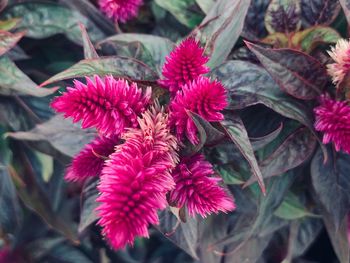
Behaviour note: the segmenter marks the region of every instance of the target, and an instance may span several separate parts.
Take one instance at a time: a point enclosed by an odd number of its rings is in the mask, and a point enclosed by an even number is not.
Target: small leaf
[[[42,124],[38,124],[35,128],[30,131],[8,133],[7,135],[12,138],[19,140],[29,141],[36,142],[46,142],[51,147],[68,156],[73,156],[80,151],[83,146],[90,142],[96,137],[96,133],[91,129],[81,129],[78,124],[72,124],[70,120],[64,118],[60,115],[56,115],[48,121]]]
[[[245,21],[243,32],[243,37],[254,40],[256,38],[261,38],[267,35],[267,33],[264,22],[265,16],[266,11],[270,2],[270,0],[253,0],[255,1],[251,1],[251,2]]]
[[[26,75],[6,56],[2,56],[0,59],[0,94],[5,95],[29,95],[37,97],[42,97],[47,96],[56,92],[57,88],[45,89],[47,88],[40,88]]]
[[[341,8],[338,0],[301,0],[302,23],[305,28],[315,25],[329,25],[335,20],[339,13]]]
[[[225,184],[231,185],[229,184],[236,185],[240,185],[244,184],[244,182],[241,177],[241,174],[237,171],[230,165],[221,165],[216,168],[217,169],[219,174],[222,178]]]
[[[301,12],[300,4],[299,0],[272,0],[269,5],[266,12],[265,19],[265,25],[267,30],[271,33],[278,32],[287,33],[294,32],[299,30],[301,26],[301,22],[300,18]]]
[[[192,35],[206,43],[207,51],[210,57],[210,59],[207,65],[212,68],[216,67],[225,61],[239,37],[242,31],[246,14],[251,0],[218,0],[207,15],[202,22],[191,34]]]
[[[262,148],[271,142],[278,137],[278,136],[281,132],[283,128],[283,123],[281,122],[280,126],[274,131],[262,137],[258,138],[250,138],[251,143],[254,150],[255,151],[256,151]]]
[[[286,48],[290,45],[289,40],[287,35],[283,33],[276,32],[269,35],[263,39],[262,38],[262,42],[270,45],[274,47],[275,48]]]
[[[80,28],[82,36],[83,41],[84,53],[84,58],[87,59],[94,59],[99,58],[99,57],[90,39],[85,27],[82,23],[79,23]]]
[[[11,19],[0,21],[0,30],[7,31],[9,31],[15,28],[21,20],[22,19],[14,18],[12,19]]]
[[[8,32],[0,30],[0,56],[2,56],[4,54],[18,43],[21,38],[25,35],[25,32],[13,33]]]
[[[284,91],[293,96],[300,99],[308,100],[317,98],[320,95],[323,88],[326,84],[328,80],[328,76],[324,66],[312,57],[300,52],[290,49],[267,49],[251,43],[247,42],[246,43],[248,47],[258,58],[265,68]]]
[[[193,28],[199,24],[203,18],[200,12],[196,12],[194,7],[196,3],[195,0],[155,0],[156,3],[164,9],[170,12],[173,16],[177,18],[179,22],[185,25],[190,28]]]
[[[81,77],[97,75],[101,76],[108,75],[112,75],[116,77],[125,77],[130,78],[133,80],[153,80],[157,79],[157,74],[146,65],[139,61],[134,59],[114,56],[115,57],[106,57],[95,59],[89,59],[83,60],[74,65],[66,70],[52,77],[39,86],[45,86],[52,83],[63,80],[75,78],[81,78]]]
[[[229,137],[239,149],[243,155],[250,165],[253,175],[256,177],[262,192],[265,194],[265,187],[262,175],[259,167],[252,147],[248,137],[247,132],[241,119],[235,115],[231,114],[228,116],[226,116],[225,120],[221,122],[222,125],[226,132]]]
[[[96,200],[99,194],[97,187],[99,181],[95,178],[91,178],[84,183],[84,186],[81,195],[80,221],[79,224],[78,231],[80,234],[84,233],[87,228],[98,220],[98,218],[99,218],[95,209],[98,207],[98,203]]]
[[[7,6],[8,2],[8,0],[0,0],[0,11],[1,11]]]
[[[311,217],[316,216],[308,211],[306,207],[301,203],[296,195],[292,194],[287,194],[284,200],[279,207],[275,210],[274,215],[283,219],[290,220],[300,219],[301,218],[311,216]]]
[[[45,2],[25,2],[12,5],[6,9],[0,17],[3,19],[8,19],[21,17],[21,21],[18,26],[18,30],[27,31],[27,36],[40,39],[49,37],[56,34],[65,34],[71,40],[79,44],[81,43],[81,38],[79,26],[79,22],[83,23],[86,27],[93,41],[99,40],[103,38],[104,34],[88,19],[75,10],[63,6],[55,3]]]

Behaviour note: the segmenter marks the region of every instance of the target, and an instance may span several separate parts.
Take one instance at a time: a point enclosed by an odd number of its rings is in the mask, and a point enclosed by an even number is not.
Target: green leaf
[[[231,51],[239,37],[242,31],[246,14],[251,0],[218,0],[199,26],[192,33],[192,35],[200,39],[204,43],[206,43],[207,50],[206,51],[210,57],[208,64],[209,67],[213,68],[221,64],[227,57]]]
[[[284,200],[279,207],[275,210],[274,215],[283,219],[290,220],[300,219],[301,218],[311,216],[311,217],[315,216],[314,214],[310,213],[307,209],[299,200],[297,196],[291,193],[287,194]]]
[[[164,9],[170,12],[173,16],[177,18],[179,22],[185,25],[190,28],[193,28],[199,24],[203,18],[199,11],[196,12],[194,7],[196,3],[195,0],[155,0],[156,3]]]
[[[124,33],[109,37],[98,43],[98,44],[102,49],[105,45],[107,47],[112,46],[116,49],[120,48],[121,46],[126,44],[131,45],[140,44],[147,51],[141,51],[139,52],[149,52],[152,62],[148,59],[142,60],[142,61],[150,66],[154,65],[159,75],[161,73],[163,65],[165,61],[166,56],[173,50],[175,46],[173,42],[166,38],[152,35],[144,34],[128,33]],[[143,56],[147,58],[147,56]]]
[[[7,31],[14,29],[18,24],[21,20],[16,18],[12,18],[14,19],[11,19],[0,21],[0,30]]]
[[[246,42],[248,47],[258,58],[264,67],[278,84],[282,90],[294,97],[305,100],[309,100],[317,98],[320,95],[328,80],[328,76],[325,67],[316,59],[304,53],[290,49],[270,49],[261,47],[252,43]]]
[[[255,156],[253,149],[249,140],[247,132],[241,119],[237,116],[233,114],[225,115],[225,120],[221,122],[222,127],[224,128],[226,132],[229,137],[239,149],[242,154],[250,165],[253,175],[256,177],[262,192],[265,194],[265,187],[262,175]]]
[[[99,58],[99,57],[90,39],[85,27],[82,23],[79,23],[80,28],[82,36],[84,51],[84,58],[87,59],[94,59]]]
[[[197,3],[201,9],[205,14],[209,13],[209,12],[213,6],[214,6],[215,2],[214,0],[196,0]]]
[[[58,88],[45,89],[47,88],[40,88],[26,75],[6,56],[2,56],[0,59],[0,95],[29,95],[37,97],[42,97],[47,96],[54,93]]]
[[[301,13],[300,0],[272,0],[269,5],[266,12],[265,19],[265,25],[268,32],[273,33],[278,32],[287,33],[294,32],[299,30],[301,26]]]
[[[99,181],[95,178],[91,178],[84,183],[83,189],[81,193],[81,200],[80,219],[79,223],[78,232],[81,234],[85,232],[89,226],[96,222],[99,218],[95,209],[98,207],[98,202],[97,204],[96,200],[99,194],[97,187]]]
[[[6,134],[12,138],[19,140],[34,142],[38,143],[40,142],[44,142],[49,145],[48,147],[55,149],[64,154],[68,156],[73,156],[81,150],[83,146],[93,140],[96,136],[95,130],[90,129],[81,129],[78,124],[72,124],[71,120],[65,119],[60,115],[56,115],[48,121],[38,125],[30,131],[16,132]]]
[[[81,77],[97,75],[101,76],[108,75],[112,75],[116,77],[124,77],[129,78],[133,80],[155,80],[158,78],[156,73],[146,65],[140,61],[130,58],[120,57],[115,56],[111,57],[106,57],[95,59],[89,59],[83,60],[74,65],[66,70],[52,77],[43,83],[42,82],[41,86],[45,86],[52,83],[63,80],[75,78],[81,78]]]
[[[240,185],[244,184],[244,182],[241,177],[241,174],[232,167],[232,165],[221,165],[216,168],[218,172],[222,178],[225,184],[231,185],[229,184],[236,185]]]
[[[0,57],[16,45],[23,36],[24,36],[25,32],[13,33],[13,34],[9,32],[3,31],[0,30]]]
[[[21,20],[18,26],[18,30],[23,31],[27,31],[27,36],[30,37],[40,39],[49,37],[56,34],[64,34],[71,40],[77,43],[81,44],[81,36],[78,22],[83,23],[86,27],[89,34],[93,41],[99,40],[103,38],[104,34],[88,19],[75,10],[54,3],[44,2],[25,2],[15,4],[6,9],[1,18],[8,19],[21,17]]]

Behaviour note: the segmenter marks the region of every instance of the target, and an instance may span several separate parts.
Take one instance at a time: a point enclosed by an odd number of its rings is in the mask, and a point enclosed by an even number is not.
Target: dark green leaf
[[[272,77],[285,92],[297,98],[307,100],[314,99],[320,95],[323,88],[326,84],[328,80],[328,75],[323,65],[319,63],[316,59],[301,52],[290,49],[270,49],[261,47],[252,43],[246,42],[246,43],[249,48],[258,58],[262,64]]]
[[[81,36],[79,28],[79,22],[83,23],[86,27],[92,40],[95,41],[103,38],[104,34],[89,20],[78,12],[74,10],[54,3],[44,2],[25,2],[13,5],[5,10],[1,17],[7,19],[21,17],[21,21],[18,26],[18,30],[27,30],[27,37],[38,38],[46,38],[56,34],[65,34],[71,40],[77,43],[81,43]]]
[[[45,86],[52,83],[63,80],[88,76],[99,75],[101,76],[106,75],[112,75],[116,77],[125,77],[130,78],[134,80],[153,80],[157,79],[157,73],[155,72],[146,65],[140,61],[131,58],[119,57],[115,56],[113,57],[105,57],[97,59],[89,59],[83,60],[74,65],[66,70],[52,77],[43,83],[42,82],[41,86]]]
[[[278,137],[283,128],[283,123],[281,122],[280,126],[274,131],[262,137],[256,138],[250,138],[251,143],[254,150],[255,151],[256,151],[262,148],[271,142]]]
[[[218,0],[199,26],[193,31],[192,35],[196,36],[206,43],[207,51],[211,57],[208,66],[212,68],[218,66],[224,61],[225,61],[239,37],[242,31],[246,14],[251,0]]]
[[[266,12],[265,19],[265,25],[267,30],[271,33],[278,32],[287,33],[297,31],[301,28],[301,22],[300,18],[301,12],[300,4],[299,0],[272,0],[269,5]]]
[[[8,32],[0,30],[0,56],[1,56],[7,52],[9,50],[16,45],[19,40],[24,36],[25,32],[13,33]]]
[[[40,88],[26,75],[6,56],[2,56],[0,59],[0,95],[29,95],[37,97],[42,97],[47,96],[54,93],[58,88],[45,89],[47,88]]]
[[[302,20],[304,27],[309,27],[315,25],[329,25],[335,20],[339,13],[341,8],[338,0],[301,0]]]
[[[211,9],[214,6],[215,2],[214,0],[196,0],[197,3],[203,12],[207,14]]]
[[[241,119],[237,115],[229,114],[231,115],[226,115],[225,120],[221,122],[221,123],[227,134],[234,143],[239,149],[243,155],[250,165],[253,174],[256,178],[258,182],[262,192],[265,193],[265,187],[262,175],[259,167],[252,147],[248,137],[247,132]]]
[[[350,182],[349,178],[350,164],[350,156],[343,153],[339,153],[329,154],[329,159],[325,164],[323,160],[321,151],[319,149],[312,160],[311,170],[312,183],[318,198],[328,212],[332,219],[337,230],[340,227],[341,223],[348,214],[350,202]]]

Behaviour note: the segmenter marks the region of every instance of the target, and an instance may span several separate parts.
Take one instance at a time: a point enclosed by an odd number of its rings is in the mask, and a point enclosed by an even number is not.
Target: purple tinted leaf
[[[253,2],[252,0],[246,16],[245,21],[243,32],[244,37],[246,37],[250,39],[260,38],[266,36],[267,34],[264,23],[265,13],[270,2],[270,0],[254,0]]]
[[[7,6],[8,2],[8,0],[0,0],[0,11],[1,11]]]
[[[261,47],[252,43],[246,42],[247,45],[250,49],[258,58],[262,64],[272,77],[284,91],[293,96],[300,99],[308,100],[317,98],[320,95],[323,88],[326,84],[328,80],[327,73],[323,65],[319,63],[316,59],[304,53],[290,49],[270,49]]]
[[[85,59],[94,59],[99,58],[99,57],[90,39],[85,27],[82,23],[79,23],[80,28],[82,35],[83,44],[84,50],[84,55]]]
[[[262,148],[271,142],[278,137],[283,128],[283,123],[281,122],[280,126],[274,131],[262,137],[256,138],[250,138],[251,143],[254,150],[255,151],[256,151]]]
[[[300,16],[301,12],[300,5],[299,1],[283,0],[272,0],[269,5],[265,17],[265,24],[266,28],[270,33],[279,32],[285,33],[294,32],[299,30],[301,25]]]
[[[348,24],[350,24],[350,0],[339,0],[339,1],[344,12],[347,20]]]
[[[335,20],[338,15],[340,11],[341,7],[338,0],[301,0],[301,4],[302,20],[304,27],[309,27],[315,25],[329,25]]]
[[[15,46],[20,39],[24,36],[25,32],[13,33],[8,32],[0,30],[0,56],[4,54],[9,50]]]

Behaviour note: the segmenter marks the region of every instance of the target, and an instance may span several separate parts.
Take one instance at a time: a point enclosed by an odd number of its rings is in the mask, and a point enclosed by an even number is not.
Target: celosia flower
[[[219,112],[227,106],[226,91],[222,84],[216,80],[212,81],[208,78],[204,77],[198,77],[197,79],[183,86],[182,91],[179,91],[170,105],[171,114],[170,121],[172,125],[176,127],[176,131],[178,139],[181,140],[185,134],[192,144],[198,144],[197,129],[193,121],[189,116],[187,111],[191,111],[198,114],[206,120],[212,122],[224,120],[223,114]]]
[[[105,161],[109,155],[113,153],[115,147],[118,143],[120,139],[116,136],[111,138],[103,137],[98,137],[84,147],[80,153],[75,156],[71,164],[68,168],[65,177],[66,181],[83,181],[89,177],[96,176],[100,175]]]
[[[19,257],[18,252],[16,253],[12,252],[9,246],[5,246],[1,248],[0,249],[0,263],[13,263],[20,262]]]
[[[100,184],[98,188],[101,194],[96,201],[101,203],[97,209],[100,216],[98,223],[103,229],[103,233],[115,249],[119,249],[124,247],[128,244],[132,245],[136,236],[144,237],[148,237],[148,226],[151,224],[158,224],[159,220],[157,214],[157,210],[165,208],[167,204],[166,197],[166,193],[170,190],[174,188],[174,182],[170,172],[175,166],[178,161],[176,152],[177,146],[175,137],[171,135],[167,124],[168,120],[167,115],[157,108],[154,108],[142,114],[143,118],[138,120],[141,129],[129,129],[122,137],[126,140],[125,143],[116,147],[116,151],[111,155],[102,172]]]
[[[151,89],[149,86],[143,95],[141,88],[140,90],[135,82],[130,85],[124,80],[116,80],[111,76],[106,76],[103,81],[99,76],[94,76],[95,83],[90,78],[86,78],[87,83],[86,85],[76,80],[74,82],[74,88],[70,87],[59,97],[55,98],[51,105],[57,112],[64,113],[64,117],[72,117],[74,122],[82,120],[82,128],[96,127],[101,133],[107,137],[120,134],[128,127],[137,127],[137,116],[144,111],[151,98]]]
[[[189,158],[182,158],[173,173],[173,175],[176,185],[175,189],[171,192],[170,197],[171,202],[176,204],[179,207],[186,206],[190,215],[200,214],[203,218],[212,213],[217,213],[221,211],[226,213],[235,209],[235,205],[232,198],[226,192],[223,188],[218,185],[218,183],[221,179],[217,177],[212,177],[215,173],[213,170],[212,165],[204,159],[204,155],[198,154]]]
[[[174,93],[179,90],[181,86],[195,79],[201,75],[209,72],[209,68],[204,65],[208,62],[209,58],[204,55],[204,49],[200,47],[200,43],[191,38],[185,40],[171,52],[169,56],[166,57],[166,61],[163,67],[162,76],[163,74],[164,79],[160,80],[160,83],[166,87],[172,92]]]
[[[326,144],[333,141],[336,151],[342,150],[350,155],[350,107],[347,102],[343,101],[336,101],[331,99],[327,96],[322,96],[320,100],[321,105],[314,109],[316,117],[315,128],[319,131],[323,133],[323,143]]]
[[[333,82],[336,84],[340,84],[344,79],[344,78],[349,71],[350,69],[350,42],[346,40],[342,39],[341,39],[337,42],[336,46],[331,49],[332,50],[327,52],[335,62],[335,63],[330,64],[327,66],[329,75],[333,77]]]
[[[99,0],[99,5],[102,12],[106,14],[106,16],[116,22],[120,21],[120,22],[124,23],[133,18],[137,16],[140,7],[143,3],[143,0]]]

